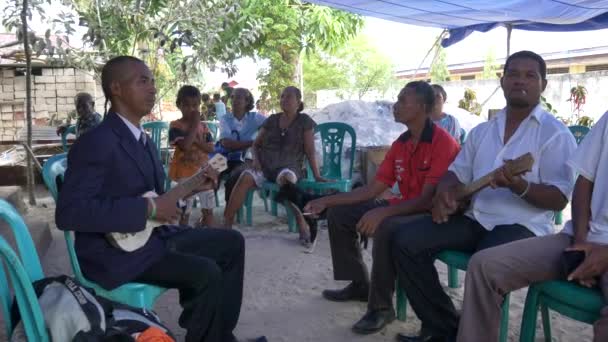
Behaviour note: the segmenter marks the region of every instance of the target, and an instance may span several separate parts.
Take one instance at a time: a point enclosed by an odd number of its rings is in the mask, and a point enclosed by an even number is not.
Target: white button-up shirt
[[[135,137],[136,141],[139,141],[141,135],[144,134],[144,145],[147,143],[146,136],[143,130],[143,126],[138,127],[136,126],[127,119],[120,114],[116,113],[119,117],[126,125]]]
[[[591,216],[587,241],[597,243],[608,244],[608,192],[606,191],[608,184],[608,147],[607,143],[608,135],[608,113],[605,113],[586,136],[579,146],[576,152],[568,162],[575,172],[594,183],[591,201]],[[565,226],[563,232],[568,234],[573,235],[572,221],[568,221]]]
[[[514,159],[528,152],[534,156],[533,170],[522,176],[529,182],[555,186],[569,199],[572,191],[574,180],[574,172],[565,164],[576,148],[576,142],[566,126],[537,105],[527,118],[523,120],[505,146],[504,139],[506,120],[506,109],[501,110],[494,118],[475,127],[469,134],[463,148],[449,168],[463,184],[467,184],[489,173],[502,165],[506,159]],[[554,233],[553,222],[554,215],[552,211],[535,207],[506,188],[492,189],[488,187],[475,194],[465,215],[477,221],[487,230],[492,230],[495,226],[517,224],[522,225],[538,236]]]

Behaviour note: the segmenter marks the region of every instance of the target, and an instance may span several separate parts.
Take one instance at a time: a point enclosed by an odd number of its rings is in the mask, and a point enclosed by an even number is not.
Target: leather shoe
[[[321,293],[325,299],[332,301],[341,302],[355,300],[365,302],[367,302],[369,289],[367,285],[360,285],[354,282],[352,282],[343,289],[335,290],[325,290]]]
[[[400,333],[396,335],[396,340],[400,342],[455,342],[455,338],[451,338],[442,336],[407,336]]]
[[[383,329],[387,324],[391,323],[395,318],[395,312],[391,309],[389,310],[375,310],[367,311],[365,314],[352,328],[353,331],[358,334],[370,334],[375,333]]]

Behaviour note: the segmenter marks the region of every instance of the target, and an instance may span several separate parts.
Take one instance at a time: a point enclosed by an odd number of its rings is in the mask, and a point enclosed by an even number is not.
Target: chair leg
[[[557,225],[561,225],[563,223],[562,212],[563,211],[557,211],[559,212],[555,212],[554,219],[554,223]]]
[[[278,217],[278,204],[274,199],[275,195],[273,191],[269,191],[269,195],[271,204],[271,214],[276,217],[277,215]]]
[[[459,288],[460,286],[459,282],[458,269],[452,266],[448,265],[448,286],[451,288]]]
[[[296,222],[295,215],[291,209],[286,206],[285,206],[288,222],[289,232],[294,233],[298,231]]]
[[[268,194],[267,190],[266,190],[262,188],[259,193],[261,198],[262,198],[264,204],[265,212],[268,212]]]
[[[541,300],[540,305],[541,315],[542,319],[543,329],[545,340],[546,342],[550,342],[552,341],[551,330],[551,322],[548,308]]]
[[[400,321],[406,321],[407,303],[407,298],[403,290],[399,285],[399,283],[397,280],[396,285],[396,301],[397,319]]]
[[[539,304],[539,292],[534,285],[529,287],[528,292],[526,298],[522,319],[521,329],[520,336],[520,342],[534,342],[535,339],[537,316]]]
[[[507,294],[504,299],[502,306],[502,310],[500,330],[499,335],[499,342],[507,342],[508,337],[509,325],[509,310],[510,298],[510,294]]]
[[[246,204],[246,221],[248,226],[252,226],[252,212],[254,190],[250,190],[247,195]]]

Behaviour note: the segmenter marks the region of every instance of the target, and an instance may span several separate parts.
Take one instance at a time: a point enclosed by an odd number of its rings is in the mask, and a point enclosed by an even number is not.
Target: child
[[[200,121],[201,93],[195,86],[182,86],[178,92],[176,103],[182,114],[183,118],[170,122],[169,138],[171,145],[175,147],[174,155],[170,165],[169,176],[173,181],[180,183],[192,176],[208,161],[208,153],[213,152],[214,146],[208,127]],[[202,207],[201,216],[198,225],[210,226],[213,222],[213,209],[215,202],[213,190],[207,190],[195,195],[199,198]],[[193,196],[187,200],[187,207],[179,222],[182,225],[187,225],[194,200]]]

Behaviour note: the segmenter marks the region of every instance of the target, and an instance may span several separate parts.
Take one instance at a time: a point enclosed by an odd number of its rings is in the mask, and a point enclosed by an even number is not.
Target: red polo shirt
[[[456,156],[460,149],[459,145],[453,137],[443,129],[431,122],[431,120],[427,120],[418,144],[414,145],[409,131],[401,135],[391,146],[379,168],[376,175],[377,180],[391,187],[397,182],[402,197],[389,200],[390,204],[394,204],[420,196],[424,185],[429,184],[436,185]]]

